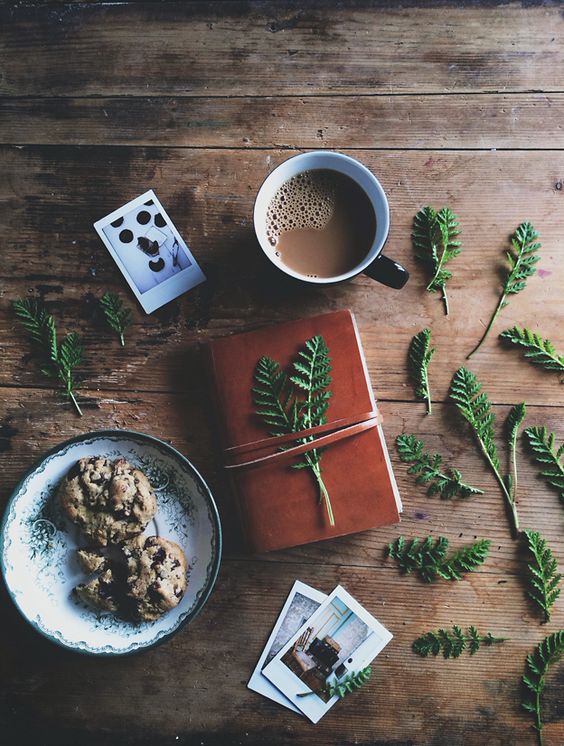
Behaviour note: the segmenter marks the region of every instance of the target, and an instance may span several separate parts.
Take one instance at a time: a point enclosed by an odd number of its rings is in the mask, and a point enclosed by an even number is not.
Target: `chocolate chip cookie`
[[[89,549],[79,549],[77,552],[78,561],[81,568],[86,574],[101,573],[108,565],[107,560],[101,552],[88,550]]]
[[[126,583],[128,599],[133,603],[135,617],[144,620],[155,620],[179,604],[187,587],[187,563],[181,547],[174,542],[155,536],[149,537],[138,537],[124,544],[123,551],[127,560],[128,572]]]
[[[59,498],[63,509],[71,521],[79,525],[87,538],[99,547],[122,542],[140,534],[156,512],[157,506],[156,498],[147,478],[141,470],[133,468],[123,457],[114,461],[101,457],[81,458],[70,471],[59,488]]]
[[[82,583],[75,587],[74,592],[79,599],[89,606],[103,610],[117,613],[121,608],[121,599],[123,596],[123,590],[120,583],[117,581],[111,568],[107,568],[99,576],[87,583]]]

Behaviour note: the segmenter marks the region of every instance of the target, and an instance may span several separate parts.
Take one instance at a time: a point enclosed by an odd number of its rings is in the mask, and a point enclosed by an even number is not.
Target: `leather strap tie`
[[[373,410],[360,416],[345,418],[301,431],[289,433],[279,436],[273,436],[246,444],[225,449],[226,458],[258,451],[316,435],[322,436],[289,448],[241,462],[226,464],[224,469],[234,469],[293,459],[293,457],[334,443],[378,426],[382,423],[382,418],[378,410]]]

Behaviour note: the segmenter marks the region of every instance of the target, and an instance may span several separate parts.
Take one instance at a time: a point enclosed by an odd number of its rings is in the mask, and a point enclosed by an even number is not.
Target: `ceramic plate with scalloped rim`
[[[127,430],[106,430],[86,434],[67,441],[49,452],[25,474],[7,504],[0,533],[0,556],[3,575],[10,594],[21,614],[40,633],[61,646],[83,653],[108,656],[129,654],[149,648],[165,640],[189,622],[204,606],[216,580],[221,558],[221,527],[216,506],[208,486],[189,460],[165,442],[151,436]],[[94,611],[81,604],[72,593],[74,586],[86,579],[76,560],[76,548],[85,544],[77,527],[70,523],[62,513],[55,495],[59,482],[78,459],[99,455],[113,459],[123,457],[146,473],[155,491],[158,507],[156,515],[145,531],[146,535],[159,535],[177,542],[184,550],[189,566],[188,588],[179,605],[156,621],[133,623],[122,620],[107,612]]]

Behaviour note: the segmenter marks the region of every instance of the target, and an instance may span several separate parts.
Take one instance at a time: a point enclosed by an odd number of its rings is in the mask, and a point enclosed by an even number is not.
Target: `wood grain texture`
[[[165,645],[124,661],[80,658],[52,646],[23,625],[12,607],[7,607],[6,633],[19,642],[6,650],[5,666],[15,671],[5,710],[27,744],[38,735],[38,724],[57,734],[57,744],[70,744],[82,728],[82,743],[167,743],[180,735],[180,743],[237,744],[245,731],[245,742],[263,744],[265,717],[274,724],[270,742],[392,744],[402,743],[480,746],[486,742],[527,746],[533,742],[528,720],[519,710],[519,682],[526,653],[546,634],[535,611],[523,594],[523,557],[509,535],[498,491],[469,439],[451,424],[449,409],[441,406],[430,421],[408,404],[382,404],[388,441],[403,429],[417,432],[461,468],[466,478],[487,490],[484,496],[454,503],[427,498],[391,452],[406,510],[401,525],[250,559],[233,540],[237,530],[225,500],[221,499],[222,519],[228,543],[217,587],[204,614]],[[246,690],[245,685],[287,591],[296,577],[328,591],[340,582],[395,633],[393,641],[376,663],[373,681],[363,693],[342,703],[316,728]],[[209,419],[199,397],[152,394],[139,399],[101,396],[95,409],[86,409],[87,427],[134,427],[168,439],[190,457],[222,498],[221,487],[211,450]],[[5,469],[2,491],[7,492],[23,470],[49,446],[86,428],[65,406],[57,406],[43,392],[9,390],[6,397],[10,437],[4,437]],[[383,547],[401,532],[407,535],[445,534],[455,548],[482,536],[492,539],[491,556],[483,567],[460,583],[428,586],[411,577],[401,578],[392,562],[384,560]],[[412,640],[427,629],[454,623],[474,623],[480,628],[511,638],[504,646],[456,661],[420,660],[409,651]],[[520,506],[523,524],[538,528],[552,544],[561,564],[564,560],[560,538],[564,515],[557,496],[535,478],[536,469],[522,452]],[[547,744],[556,744],[562,733],[558,669],[550,679],[545,706]],[[554,428],[562,424],[561,409],[530,408],[528,424],[542,419]],[[564,607],[558,603],[551,628],[564,625]]]
[[[268,171],[293,152],[198,151],[155,148],[6,147],[0,150],[1,167],[12,176],[0,185],[0,197],[6,206],[0,225],[9,238],[0,273],[9,283],[4,294],[0,329],[4,343],[4,364],[0,372],[0,383],[34,385],[41,380],[8,310],[8,301],[31,294],[44,298],[63,329],[77,328],[86,337],[85,386],[137,390],[179,390],[194,383],[184,374],[195,343],[214,336],[347,306],[357,314],[377,397],[407,401],[414,397],[405,366],[407,345],[414,333],[431,324],[438,352],[431,369],[433,399],[445,400],[452,375],[477,342],[501,292],[499,278],[509,234],[525,219],[531,220],[540,232],[543,245],[537,274],[501,314],[490,340],[470,362],[494,402],[513,403],[519,398],[535,404],[564,404],[564,388],[556,375],[528,365],[518,350],[502,346],[495,334],[517,323],[532,326],[564,351],[564,308],[560,298],[564,279],[564,250],[557,215],[564,197],[560,179],[564,176],[564,153],[475,152],[360,152],[356,155],[378,175],[390,198],[392,226],[385,252],[407,265],[413,276],[403,292],[391,291],[362,276],[343,286],[312,289],[283,284],[269,270],[254,237],[251,219],[254,195]],[[130,343],[123,351],[100,319],[96,301],[108,287],[127,293],[117,268],[91,226],[92,222],[152,185],[209,276],[208,284],[148,317],[135,308],[135,323],[129,334]],[[446,203],[461,217],[463,254],[452,262],[453,279],[448,283],[452,315],[446,319],[439,296],[425,292],[426,275],[414,259],[409,235],[414,213],[427,202],[438,208]],[[104,356],[95,354],[100,343],[104,344]],[[53,272],[53,255],[59,269]]]
[[[389,149],[446,148],[489,149],[493,148],[554,149],[564,147],[564,93],[526,93],[467,95],[396,95],[217,97],[129,97],[125,103],[121,98],[6,98],[0,101],[0,144],[65,144],[85,145],[102,142],[113,145],[136,145],[233,148],[380,148]]]
[[[4,43],[0,65],[4,71],[0,92],[10,95],[147,95],[148,91],[153,95],[257,95],[266,88],[269,94],[350,93],[390,94],[396,92],[428,93],[498,91],[562,91],[561,68],[564,58],[560,6],[528,7],[520,4],[458,7],[453,3],[434,8],[367,1],[328,9],[325,3],[257,2],[182,3],[172,2],[65,4],[50,3],[8,4],[0,8],[0,22],[4,30]]]
[[[564,627],[564,601],[559,599],[548,629],[524,594],[525,557],[510,535],[501,493],[453,406],[446,402],[450,378],[479,337],[496,303],[506,238],[523,219],[532,220],[542,236],[540,271],[502,313],[493,332],[524,322],[564,350],[562,208],[564,176],[562,7],[556,3],[474,3],[359,0],[329,7],[325,2],[93,2],[7,2],[0,5],[0,259],[0,507],[4,504],[21,476],[47,449],[79,433],[107,427],[130,428],[162,437],[186,454],[204,475],[219,503],[226,547],[218,583],[203,614],[166,644],[137,657],[102,660],[74,655],[49,644],[24,623],[0,586],[4,647],[0,704],[1,744],[60,746],[264,746],[534,746],[532,720],[518,708],[525,655],[550,631]],[[256,557],[247,554],[220,467],[199,344],[220,335],[345,307],[356,313],[404,507],[401,525]],[[278,163],[300,150],[322,147],[351,151],[378,175],[391,201],[392,228],[385,252],[407,265],[413,277],[401,293],[359,277],[343,286],[310,290],[279,282],[259,253],[251,221],[253,198],[262,180]],[[340,582],[395,634],[393,642],[377,660],[368,688],[337,705],[316,727],[246,689],[248,679],[289,588],[297,577],[328,592]],[[205,270],[209,282],[149,316],[141,313],[91,223],[150,187],[154,188]],[[497,439],[503,466],[502,424],[511,403],[528,401],[526,425],[546,424],[564,442],[564,389],[557,376],[529,366],[516,348],[503,348],[494,335],[470,363],[495,405]],[[38,375],[36,361],[9,308],[15,297],[43,298],[62,331],[77,329],[85,338],[81,419]],[[402,578],[382,549],[401,533],[407,536],[445,535],[454,549],[483,536],[493,541],[488,562],[462,582],[422,585],[415,577]],[[445,318],[439,298],[425,292],[426,276],[414,261],[409,236],[414,213],[425,204],[452,207],[461,218],[463,253],[452,263],[451,318]],[[400,432],[414,432],[486,494],[454,503],[427,497],[399,461],[392,442]],[[522,525],[542,532],[564,568],[563,510],[557,494],[538,478],[538,468],[519,442],[519,512]],[[409,646],[423,631],[457,623],[511,638],[505,645],[454,661],[418,659]],[[433,416],[415,399],[405,366],[408,340],[429,325],[438,351],[431,364]],[[564,663],[550,673],[544,701],[545,746],[564,743]],[[124,349],[103,323],[96,300],[108,289],[119,292],[135,311]]]

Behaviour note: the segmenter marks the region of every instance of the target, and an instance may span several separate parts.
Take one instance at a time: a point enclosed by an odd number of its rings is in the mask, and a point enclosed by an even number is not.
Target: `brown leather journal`
[[[252,552],[262,552],[284,548],[357,532],[398,521],[401,504],[369,378],[353,313],[345,310],[213,340],[207,346],[225,468],[229,475],[246,539]],[[324,505],[319,503],[319,490],[310,468],[292,470],[291,466],[310,445],[300,445],[294,436],[272,437],[263,421],[255,412],[252,390],[256,365],[262,355],[274,358],[286,372],[305,341],[317,335],[324,336],[331,360],[331,397],[326,415],[327,424],[311,431],[316,446],[324,449],[321,460],[321,471],[333,507],[335,526],[330,525]]]

